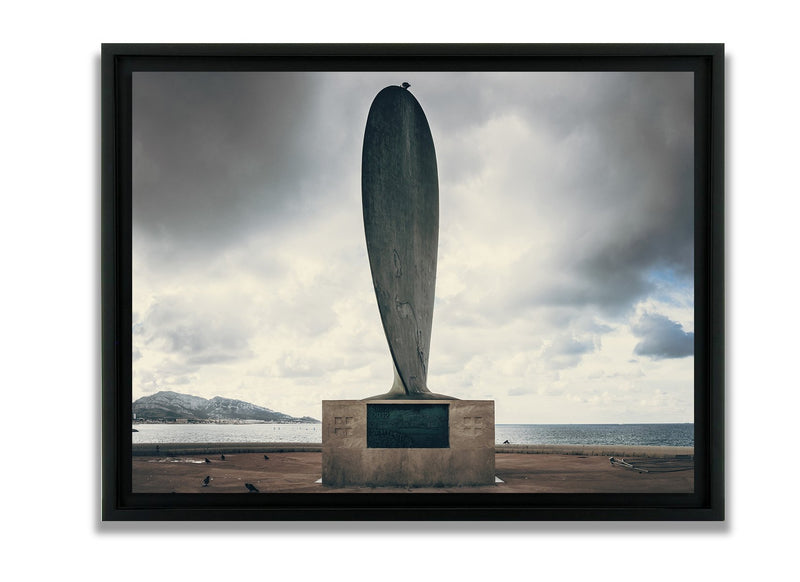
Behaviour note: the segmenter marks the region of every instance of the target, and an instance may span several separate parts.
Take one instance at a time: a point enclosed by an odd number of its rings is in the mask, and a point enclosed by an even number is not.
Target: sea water
[[[679,424],[647,424],[500,424],[495,426],[495,440],[499,445],[507,440],[511,444],[591,445],[660,446],[694,446],[694,427],[693,423]]]
[[[511,444],[617,445],[636,446],[694,446],[694,424],[498,424],[495,428],[495,440],[498,445],[507,441]],[[321,424],[138,424],[133,424],[132,443],[164,443],[272,442],[322,443]]]

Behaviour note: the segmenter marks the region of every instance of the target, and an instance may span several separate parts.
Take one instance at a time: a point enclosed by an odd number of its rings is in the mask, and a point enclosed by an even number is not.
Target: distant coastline
[[[308,416],[296,417],[245,401],[217,396],[210,399],[171,391],[161,391],[140,398],[132,402],[132,421],[150,421],[179,424],[200,423],[214,424],[219,423],[228,423],[239,424],[252,422],[271,423],[319,423],[319,420]]]

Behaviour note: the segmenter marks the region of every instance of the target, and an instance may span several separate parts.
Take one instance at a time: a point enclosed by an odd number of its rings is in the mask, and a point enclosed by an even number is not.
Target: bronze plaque
[[[449,448],[449,404],[367,404],[367,448]]]

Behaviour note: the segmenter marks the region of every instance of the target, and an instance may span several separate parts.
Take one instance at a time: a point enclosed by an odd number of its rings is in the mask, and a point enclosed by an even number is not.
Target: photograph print
[[[195,499],[245,496],[247,503],[277,504],[283,496],[326,499],[342,494],[442,500],[466,495],[533,499],[605,494],[622,504],[643,494],[674,498],[697,494],[696,440],[697,137],[695,70],[597,70],[173,70],[134,70],[130,76],[131,354],[129,404],[129,494],[180,494]]]

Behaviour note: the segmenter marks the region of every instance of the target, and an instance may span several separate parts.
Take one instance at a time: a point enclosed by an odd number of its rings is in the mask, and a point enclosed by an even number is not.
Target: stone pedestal
[[[494,401],[462,400],[339,400],[323,401],[322,422],[323,461],[322,468],[322,484],[334,486],[389,486],[422,487],[488,485],[495,483]]]

